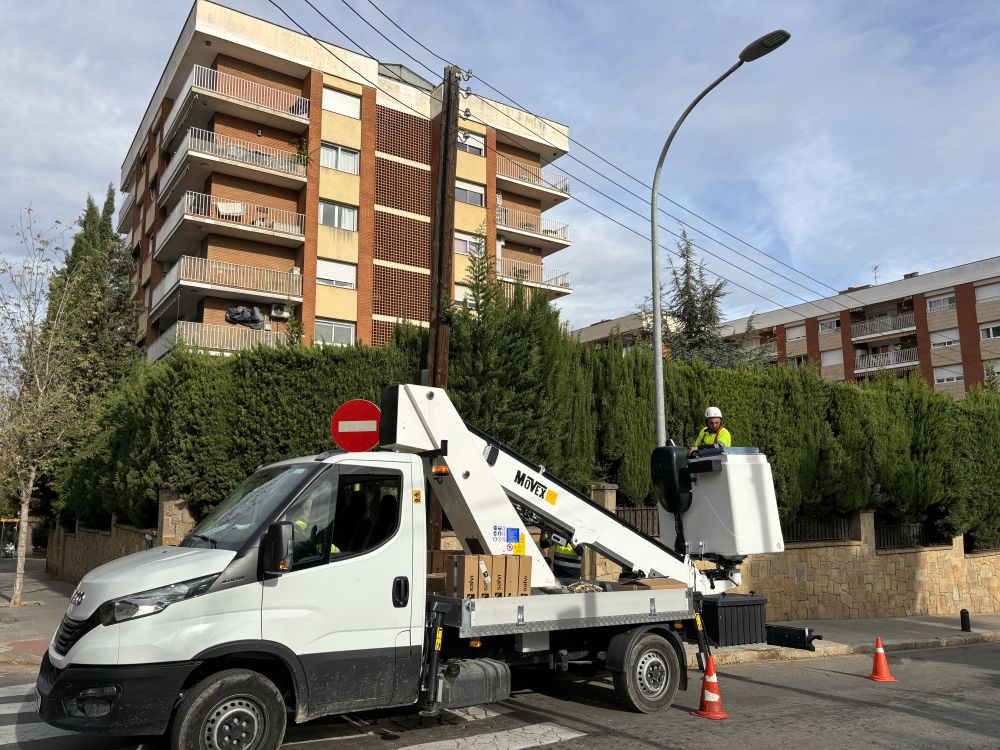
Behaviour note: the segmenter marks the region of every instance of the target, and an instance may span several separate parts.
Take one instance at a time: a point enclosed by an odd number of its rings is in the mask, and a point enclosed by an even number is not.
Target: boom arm
[[[725,590],[734,584],[724,580],[713,585],[693,564],[637,530],[505,446],[465,424],[444,390],[410,385],[387,388],[382,398],[381,446],[424,455],[426,475],[431,477],[433,465],[447,465],[449,472],[433,489],[466,551],[473,554],[525,554],[533,557],[532,587],[549,587],[557,583],[512,503],[519,506],[549,529],[557,530],[575,543],[591,547],[631,572],[669,577],[704,592]]]

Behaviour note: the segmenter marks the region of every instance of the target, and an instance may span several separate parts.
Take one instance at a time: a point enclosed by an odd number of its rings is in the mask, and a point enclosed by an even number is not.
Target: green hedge
[[[1000,546],[1000,496],[995,471],[1000,462],[1000,394],[976,389],[962,403],[933,392],[919,377],[878,379],[858,385],[826,382],[810,367],[719,370],[668,362],[665,368],[666,433],[680,445],[692,441],[707,405],[719,405],[738,445],[757,446],[769,455],[782,517],[873,509],[883,516],[936,522],[944,533],[970,532],[980,546]],[[329,418],[336,406],[352,397],[376,400],[385,385],[415,381],[423,361],[423,336],[405,328],[388,347],[255,349],[225,359],[177,351],[161,364],[140,366],[126,382],[94,408],[59,485],[62,506],[85,520],[116,512],[138,526],[154,521],[157,488],[162,484],[187,496],[195,513],[204,513],[261,462],[330,449]],[[648,500],[650,492],[648,460],[654,441],[651,354],[647,351],[624,352],[618,340],[597,351],[578,345],[560,326],[557,314],[544,301],[506,306],[488,316],[458,315],[453,322],[449,392],[464,417],[578,487],[595,478],[613,481],[637,504]]]

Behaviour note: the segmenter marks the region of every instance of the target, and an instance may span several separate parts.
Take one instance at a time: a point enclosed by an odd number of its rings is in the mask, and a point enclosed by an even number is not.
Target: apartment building
[[[888,371],[902,375],[918,370],[935,389],[959,398],[972,386],[983,383],[987,370],[995,370],[1000,359],[1000,256],[924,274],[911,273],[898,280],[876,285],[853,287],[831,297],[753,316],[751,343],[772,346],[776,363],[791,365],[812,363],[818,366],[824,378],[835,380],[855,380]],[[738,336],[747,329],[747,317],[726,322],[723,331],[726,336]]]
[[[137,262],[132,280],[143,310],[136,337],[152,361],[163,357],[176,343],[223,354],[254,345],[283,343],[292,319],[301,322],[306,343],[384,345],[399,321],[428,325],[432,201],[440,128],[440,87],[401,65],[383,63],[205,0],[197,0],[191,9],[122,164],[119,232],[126,236]],[[551,267],[547,257],[570,246],[568,226],[545,214],[569,198],[569,181],[547,166],[569,150],[567,126],[473,95],[462,97],[455,195],[454,299],[463,301],[470,249],[482,238],[499,280],[554,298],[571,292],[569,273]]]

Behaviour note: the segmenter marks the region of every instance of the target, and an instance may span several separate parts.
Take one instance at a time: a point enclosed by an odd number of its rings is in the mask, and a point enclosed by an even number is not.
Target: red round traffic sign
[[[367,400],[355,399],[345,403],[336,410],[331,419],[331,434],[338,447],[350,452],[360,452],[367,451],[378,445],[381,413],[377,405]]]

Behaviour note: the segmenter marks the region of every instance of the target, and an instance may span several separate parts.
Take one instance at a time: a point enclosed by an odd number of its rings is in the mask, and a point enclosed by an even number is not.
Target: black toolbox
[[[752,594],[725,594],[704,596],[702,604],[702,621],[710,645],[717,647],[765,643],[767,639],[765,624],[767,597]]]

